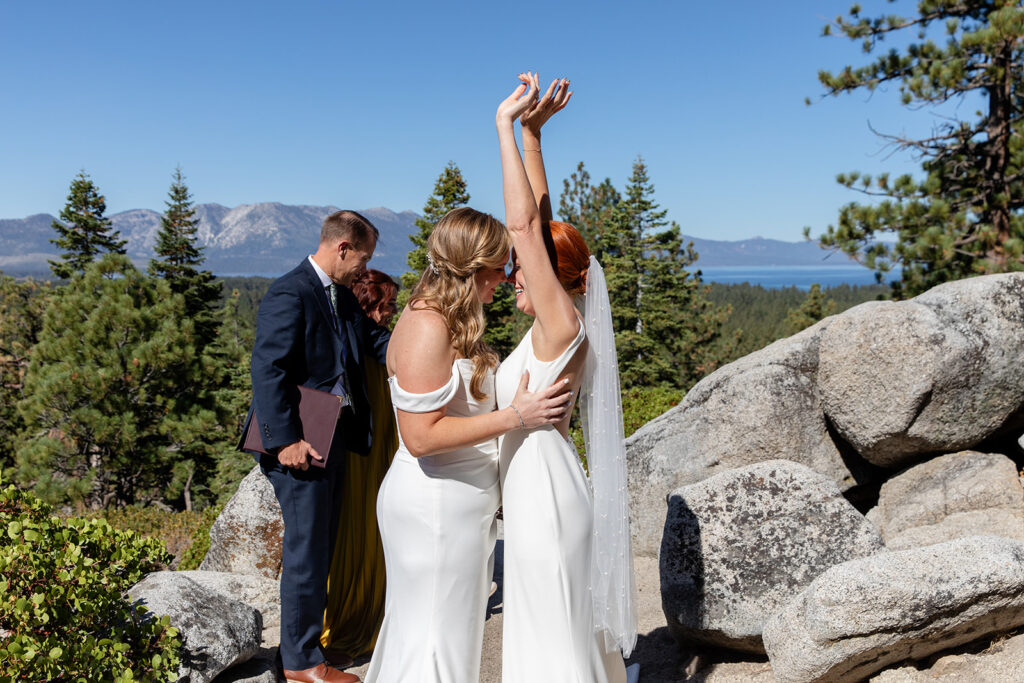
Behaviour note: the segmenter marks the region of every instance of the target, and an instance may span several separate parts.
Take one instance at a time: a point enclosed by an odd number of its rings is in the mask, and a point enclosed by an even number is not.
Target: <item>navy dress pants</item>
[[[260,459],[261,468],[270,481],[281,507],[285,528],[282,543],[282,571],[280,587],[281,609],[280,653],[284,669],[301,670],[317,666],[326,659],[319,648],[326,602],[327,585],[338,521],[345,452],[330,455],[326,468],[310,467],[305,471],[282,467],[274,457],[265,455]]]

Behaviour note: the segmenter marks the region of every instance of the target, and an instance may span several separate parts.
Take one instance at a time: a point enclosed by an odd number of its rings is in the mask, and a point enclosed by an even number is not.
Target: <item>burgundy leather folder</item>
[[[326,392],[299,385],[299,416],[302,428],[302,438],[309,443],[324,460],[309,458],[309,463],[314,466],[325,467],[329,454],[337,423],[342,407],[342,397]],[[246,433],[243,445],[244,450],[267,454],[260,435],[258,416],[254,414]]]

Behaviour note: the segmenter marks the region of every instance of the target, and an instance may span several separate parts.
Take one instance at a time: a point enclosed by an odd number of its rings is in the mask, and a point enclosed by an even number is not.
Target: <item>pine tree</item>
[[[465,181],[460,170],[454,161],[449,161],[437,179],[433,192],[424,206],[423,215],[414,222],[419,231],[409,237],[415,247],[407,254],[407,264],[412,270],[401,275],[400,281],[401,289],[398,296],[398,305],[400,312],[407,303],[412,290],[418,282],[427,265],[427,257],[426,244],[435,224],[451,210],[467,204],[470,198]]]
[[[183,392],[197,409],[178,422],[181,440],[188,443],[187,455],[173,462],[171,481],[164,493],[165,500],[189,510],[224,503],[236,492],[238,483],[253,467],[252,456],[236,450],[252,395],[250,375],[250,356],[256,330],[239,313],[240,293],[236,288],[227,298],[223,306],[216,312],[217,334],[213,341],[205,346],[200,359],[203,381],[191,387],[183,387]]]
[[[667,213],[653,201],[654,188],[642,158],[637,158],[623,197],[616,207],[601,241],[604,247],[603,261],[612,309],[622,387],[662,385],[687,388],[716,367],[730,352],[727,346],[733,342],[721,339],[721,327],[729,312],[728,308],[718,308],[707,300],[708,287],[700,281],[699,271],[692,273],[687,269],[699,258],[691,243],[684,246],[679,226],[666,220]]]
[[[24,424],[16,409],[16,404],[23,396],[24,379],[31,355],[31,350],[39,340],[42,327],[42,314],[53,291],[48,282],[40,282],[30,279],[20,282],[11,277],[0,275],[0,468],[8,468],[13,462],[15,445]]]
[[[646,277],[643,284],[642,311],[645,335],[656,342],[652,362],[664,379],[660,383],[687,390],[698,381],[724,363],[731,361],[740,336],[726,337],[721,331],[731,312],[731,306],[719,307],[709,300],[710,286],[702,282],[699,270],[691,272],[691,267],[699,259],[692,242],[684,243],[679,226],[673,221],[669,229],[651,238]]]
[[[836,309],[836,302],[832,299],[826,299],[825,295],[821,290],[820,284],[815,283],[811,286],[806,298],[799,307],[789,310],[785,321],[792,335],[835,313]]]
[[[859,4],[824,28],[826,36],[836,31],[862,43],[866,53],[873,52],[885,38],[908,39],[902,50],[892,49],[865,66],[818,74],[828,96],[898,84],[904,106],[915,110],[938,107],[970,97],[971,110],[980,107],[973,119],[948,119],[948,106],[930,137],[914,139],[902,136],[882,135],[896,150],[909,151],[921,160],[923,175],[920,179],[907,174],[894,179],[886,172],[874,178],[855,172],[837,176],[838,183],[869,196],[885,198],[868,204],[849,203],[840,210],[839,219],[817,239],[824,248],[841,249],[882,274],[897,266],[902,266],[901,280],[893,285],[895,296],[911,296],[942,282],[977,274],[1024,269],[1024,103],[1024,8],[1018,0],[919,0],[916,15],[862,18]],[[888,233],[897,236],[894,245],[879,239]]]
[[[184,297],[171,292],[166,281],[146,277],[123,255],[107,254],[51,297],[25,378],[24,397],[17,406],[25,427],[16,452],[16,477],[23,486],[31,486],[47,501],[80,503],[94,509],[162,500],[174,485],[175,466],[190,459],[199,429],[211,419],[184,388],[198,386],[207,381],[195,350],[194,326],[185,314]]]
[[[217,411],[217,424],[206,433],[212,464],[212,476],[207,477],[209,491],[216,502],[223,503],[236,491],[238,483],[251,470],[253,463],[251,456],[236,449],[252,395],[250,372],[250,357],[255,335],[253,327],[244,320],[239,311],[240,293],[237,289],[232,292],[219,313],[218,336],[207,348],[204,361],[207,367],[206,373],[211,379],[208,400]]]
[[[126,242],[119,239],[119,234],[104,215],[106,208],[105,200],[94,183],[83,170],[71,182],[67,203],[60,214],[60,221],[52,221],[52,227],[58,234],[58,238],[49,240],[64,251],[60,261],[48,261],[55,276],[62,279],[69,279],[75,275],[84,272],[85,268],[105,252],[124,254]]]
[[[213,310],[221,295],[221,286],[210,271],[197,269],[204,262],[203,249],[196,245],[196,232],[199,224],[189,190],[179,167],[175,171],[169,191],[169,198],[157,237],[155,252],[158,258],[150,260],[148,271],[151,276],[163,278],[169,283],[172,291],[183,295],[186,303],[186,313],[194,322],[200,348],[210,342],[216,334],[216,322]]]
[[[607,226],[610,222],[614,211],[621,200],[621,196],[608,177],[598,186],[590,185],[590,176],[581,160],[569,179],[563,179],[563,189],[559,205],[559,219],[572,225],[579,231],[589,245],[594,256],[601,262],[603,253],[602,241]]]

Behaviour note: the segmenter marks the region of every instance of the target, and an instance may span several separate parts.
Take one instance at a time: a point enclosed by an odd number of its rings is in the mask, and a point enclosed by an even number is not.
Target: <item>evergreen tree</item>
[[[24,425],[16,409],[16,404],[23,396],[24,379],[32,349],[39,340],[42,324],[42,315],[52,291],[50,284],[29,279],[21,283],[11,277],[0,275],[0,468],[7,468],[13,463],[14,451],[18,436]]]
[[[841,209],[838,222],[817,239],[823,247],[844,250],[881,274],[901,265],[903,278],[893,286],[895,296],[913,296],[939,283],[976,274],[1024,269],[1024,143],[1024,8],[1018,0],[919,0],[916,15],[862,18],[859,4],[824,28],[826,35],[836,31],[862,43],[866,53],[872,53],[886,37],[908,38],[902,50],[892,49],[865,66],[818,74],[828,96],[898,83],[903,105],[918,110],[971,98],[971,110],[979,108],[974,119],[955,120],[944,116],[928,138],[883,135],[897,150],[909,150],[921,159],[923,178],[917,179],[907,174],[894,179],[886,172],[875,178],[855,172],[837,176],[842,185],[884,200],[867,204],[851,203]],[[879,240],[880,235],[895,234],[895,245]]]
[[[48,261],[55,276],[62,279],[68,279],[82,272],[104,252],[123,254],[126,242],[119,239],[119,234],[104,215],[106,208],[105,200],[94,183],[83,170],[72,180],[66,205],[60,214],[60,221],[53,221],[52,226],[58,234],[58,238],[49,240],[64,251],[60,261]]]
[[[166,281],[144,277],[125,256],[109,254],[87,268],[84,274],[55,292],[43,315],[43,327],[32,353],[18,410],[26,426],[16,452],[17,480],[50,501],[81,503],[93,509],[162,500],[174,486],[175,465],[191,458],[198,431],[212,419],[184,388],[198,386],[207,380],[196,353],[193,323],[186,316],[183,296],[172,293]]]
[[[659,209],[653,198],[654,189],[642,158],[637,158],[623,197],[616,207],[602,241],[604,249],[603,262],[609,289],[622,387],[664,385],[687,389],[704,375],[716,368],[731,352],[728,346],[735,341],[721,339],[721,326],[729,314],[729,308],[717,308],[707,300],[708,287],[702,284],[699,273],[687,271],[699,257],[690,243],[684,246],[679,226],[666,220],[667,211]]]
[[[792,335],[835,313],[837,303],[832,299],[826,299],[819,284],[815,283],[811,286],[806,298],[800,306],[789,311],[786,320],[787,325]]]
[[[581,234],[589,245],[594,256],[601,262],[603,253],[602,240],[621,197],[608,177],[597,187],[590,185],[590,176],[581,160],[569,179],[563,179],[563,189],[559,205],[559,218],[575,227]]]
[[[225,503],[236,490],[239,482],[252,469],[253,461],[251,456],[236,449],[252,395],[250,372],[251,351],[256,331],[239,312],[241,293],[236,289],[232,293],[219,313],[218,336],[207,348],[204,362],[207,366],[206,374],[211,378],[209,402],[217,410],[216,425],[205,433],[210,446],[209,452],[213,465],[207,487],[216,502]]]
[[[418,282],[427,265],[427,257],[426,244],[435,224],[451,210],[467,204],[470,198],[465,181],[460,170],[454,161],[449,161],[437,179],[433,192],[424,206],[423,215],[414,222],[419,231],[409,237],[415,247],[407,254],[407,264],[412,270],[401,275],[400,281],[401,289],[398,296],[398,305],[400,312],[408,301],[412,290]]]
[[[250,373],[250,357],[255,335],[254,326],[238,313],[242,294],[235,289],[216,314],[217,336],[204,348],[201,359],[203,381],[192,387],[183,387],[183,394],[190,394],[188,400],[199,408],[178,422],[179,441],[188,443],[188,452],[172,463],[171,482],[163,495],[166,500],[187,510],[225,503],[236,490],[239,482],[252,469],[253,461],[251,455],[237,451],[237,447],[252,395]]]
[[[216,333],[216,322],[213,310],[221,295],[221,286],[210,271],[197,269],[204,262],[203,249],[195,244],[197,229],[199,223],[189,191],[179,166],[175,171],[169,191],[169,198],[157,237],[155,252],[158,258],[150,260],[148,271],[151,276],[163,278],[169,283],[171,290],[184,296],[186,305],[186,313],[194,322],[200,348],[213,340]]]

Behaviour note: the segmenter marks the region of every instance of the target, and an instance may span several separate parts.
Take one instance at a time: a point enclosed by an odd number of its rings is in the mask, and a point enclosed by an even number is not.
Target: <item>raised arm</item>
[[[438,454],[484,442],[516,429],[529,429],[546,424],[555,424],[565,418],[572,399],[567,383],[561,383],[535,393],[525,390],[529,375],[524,375],[517,393],[509,407],[472,417],[447,416],[445,405],[425,412],[407,412],[396,404],[398,425],[403,441],[411,454],[416,457]],[[390,366],[400,389],[413,394],[426,394],[444,387],[450,381],[455,354],[450,345],[447,325],[439,314],[429,310],[407,310],[396,328],[389,350]]]
[[[553,214],[541,146],[541,129],[548,119],[567,105],[572,94],[568,79],[555,79],[549,86],[544,95],[529,109],[519,117],[522,129],[523,157],[526,173],[539,209],[542,221],[549,221],[553,219]],[[520,73],[520,79],[525,80],[528,75]]]
[[[544,239],[545,226],[540,214],[514,135],[514,121],[534,104],[539,85],[537,75],[526,74],[525,82],[498,106],[496,122],[501,158],[506,221],[536,316],[536,322],[533,335],[534,352],[540,360],[552,360],[562,353],[576,337],[580,326],[573,303],[562,287],[552,267]]]

